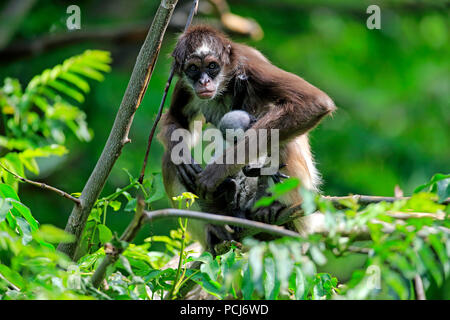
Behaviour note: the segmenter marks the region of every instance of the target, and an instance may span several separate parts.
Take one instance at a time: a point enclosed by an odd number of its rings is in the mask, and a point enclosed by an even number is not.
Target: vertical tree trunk
[[[140,51],[129,82],[118,111],[108,139],[100,157],[85,186],[84,187],[80,197],[81,205],[75,205],[68,220],[65,231],[75,235],[75,242],[66,244],[60,244],[57,249],[66,254],[73,259],[75,259],[80,242],[81,236],[92,208],[99,196],[114,165],[121,153],[124,146],[129,140],[128,135],[135,113],[141,102],[152,74],[160,49],[163,37],[173,12],[178,0],[162,0],[153,21],[143,45]]]

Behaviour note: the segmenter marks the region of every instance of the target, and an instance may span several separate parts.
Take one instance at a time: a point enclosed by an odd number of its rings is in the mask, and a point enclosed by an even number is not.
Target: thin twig
[[[139,179],[138,181],[142,184],[145,176],[145,170],[147,165],[149,152],[150,152],[151,145],[157,125],[161,119],[162,113],[169,89],[173,78],[175,73],[174,65],[172,65],[170,73],[166,84],[161,102],[159,107],[158,112],[150,132],[148,140],[147,147]],[[192,22],[193,17],[196,13],[198,8],[198,4],[199,0],[194,0],[184,29],[185,32],[189,27]]]
[[[238,218],[214,214],[178,209],[163,209],[149,212],[143,210],[145,203],[142,199],[138,199],[138,204],[136,213],[129,225],[120,238],[120,240],[128,243],[132,242],[138,232],[144,224],[152,222],[159,219],[171,217],[172,218],[187,218],[200,220],[219,225],[233,225],[241,227],[247,227],[278,236],[285,236],[299,238],[300,236],[298,233],[279,227],[245,219]],[[92,284],[97,288],[103,280],[108,266],[115,263],[124,249],[114,247],[108,243],[109,252],[95,272],[91,279]]]
[[[300,237],[300,235],[296,232],[288,230],[282,227],[267,224],[251,220],[215,214],[179,209],[160,209],[162,210],[148,211],[144,211],[144,218],[143,222],[147,223],[147,222],[169,217],[179,217],[200,220],[217,225],[232,225],[245,228],[250,228],[259,230],[261,232],[265,232],[277,236]]]
[[[174,75],[174,67],[172,66],[169,77],[166,84],[162,100],[156,117],[150,132],[148,140],[147,146],[142,167],[140,174],[139,180],[138,180],[140,184],[142,184],[145,176],[145,170],[147,165],[149,153],[151,148],[151,145],[157,125],[162,115],[162,112],[164,105],[170,86],[172,80]]]
[[[357,195],[350,195],[348,196],[322,196],[323,199],[331,201],[336,205],[340,205],[340,201],[345,200],[354,200],[358,202],[359,204],[366,205],[373,203],[386,202],[391,203],[395,201],[404,200],[408,200],[411,198],[409,197],[389,197],[379,196]],[[449,204],[450,202],[450,198],[446,198],[442,203],[443,204]]]
[[[420,276],[421,275],[416,274],[414,277],[414,288],[416,296],[416,300],[426,300],[426,297],[424,288],[422,280]]]
[[[348,196],[321,196],[321,198],[332,202],[333,206],[339,209],[347,208],[340,202],[343,200],[355,200],[362,205],[368,205],[373,203],[386,202],[390,203],[402,200],[408,200],[412,197],[389,197],[379,196],[357,195],[352,195]],[[280,225],[290,222],[304,215],[302,205],[298,205],[284,209],[280,214],[277,221],[275,224]],[[423,213],[413,212],[409,213],[407,212],[388,212],[388,214],[397,219],[404,219],[424,217],[430,217],[435,219],[442,220],[443,218],[442,213]],[[450,202],[450,198],[448,198],[441,203],[447,206]]]
[[[179,209],[164,209],[153,211],[146,211],[142,210],[145,204],[143,200],[139,198],[136,214],[132,221],[120,239],[127,242],[131,242],[144,224],[149,223],[162,218],[187,218],[200,220],[217,225],[232,225],[247,228],[252,231],[244,235],[251,235],[259,232],[263,232],[277,236],[285,236],[299,238],[303,236],[296,232],[285,229],[279,226],[271,225],[255,221],[233,217],[215,214]],[[92,282],[97,288],[103,279],[107,267],[116,261],[122,252],[118,250],[111,250],[112,254],[107,256],[99,267],[100,270],[96,270],[92,279]],[[325,218],[323,213],[315,213],[304,217],[315,220],[314,227],[308,230],[304,236],[311,234],[320,234],[327,236],[329,231],[325,226]],[[370,233],[367,227],[355,228],[349,231],[344,227],[339,226],[336,232],[345,235],[356,235],[356,239],[364,240],[365,239],[370,239]],[[450,233],[449,229],[444,227],[432,228],[425,227],[417,233],[421,237],[425,237],[431,233],[439,231]],[[392,233],[396,230],[395,227],[380,221],[376,223],[383,224],[383,233]],[[364,253],[370,252],[365,249],[360,249],[359,252]]]
[[[30,184],[46,190],[49,190],[56,193],[61,196],[68,199],[73,201],[74,202],[78,205],[82,204],[81,203],[80,199],[77,198],[73,196],[68,193],[56,188],[41,182],[38,182],[30,180],[20,176],[13,172],[8,169],[1,164],[0,163],[0,167],[6,171],[10,174],[14,176],[14,177],[22,182]]]

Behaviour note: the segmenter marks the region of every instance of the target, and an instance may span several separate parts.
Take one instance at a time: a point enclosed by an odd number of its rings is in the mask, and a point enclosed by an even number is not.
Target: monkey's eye
[[[189,66],[188,69],[189,71],[194,72],[198,71],[199,68],[195,65],[193,64]]]
[[[209,69],[214,69],[218,68],[218,64],[214,62],[211,62],[208,66]]]

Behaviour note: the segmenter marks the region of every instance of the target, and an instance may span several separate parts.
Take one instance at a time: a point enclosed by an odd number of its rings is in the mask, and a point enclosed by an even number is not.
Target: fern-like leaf
[[[29,83],[25,91],[29,101],[36,102],[36,96],[40,97],[44,96],[48,99],[55,100],[59,94],[63,101],[65,100],[60,94],[69,97],[80,103],[84,102],[84,94],[90,91],[89,83],[83,78],[93,79],[101,82],[104,78],[102,72],[109,72],[111,69],[109,65],[111,61],[110,53],[106,51],[96,50],[88,50],[83,53],[65,60],[62,64],[56,66],[51,69],[47,69],[39,75],[35,76]],[[39,107],[44,106],[41,103]]]

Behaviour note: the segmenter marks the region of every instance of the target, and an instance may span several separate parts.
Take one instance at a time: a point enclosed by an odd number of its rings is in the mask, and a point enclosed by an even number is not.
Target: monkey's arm
[[[183,110],[192,97],[183,87],[180,81],[176,83],[172,97],[172,101],[169,110],[162,116],[162,128],[158,137],[164,145],[166,150],[163,159],[163,168],[169,167],[168,161],[172,162],[172,152],[175,145],[187,142],[183,139],[180,141],[173,141],[172,138],[174,131],[181,129],[182,130],[189,130],[189,124],[192,118],[192,117],[183,113]],[[181,181],[190,192],[196,192],[195,176],[201,172],[202,168],[196,163],[194,161],[190,154],[183,155],[183,162],[175,166],[177,172]],[[185,146],[184,150],[190,150],[189,146]],[[171,183],[169,180],[164,183]]]
[[[271,129],[278,129],[279,139],[278,143],[281,146],[292,139],[306,133],[317,125],[324,116],[333,112],[336,108],[332,100],[323,92],[302,79],[298,77],[283,71],[279,71],[280,75],[278,74],[268,80],[264,83],[264,78],[260,79],[257,87],[251,88],[256,92],[261,91],[261,97],[264,90],[266,95],[271,95],[276,98],[271,101],[266,101],[274,105],[250,128],[257,131],[261,129],[265,129],[267,134],[267,141],[269,146],[272,140]],[[222,164],[214,162],[206,167],[203,172],[198,175],[197,180],[197,185],[200,190],[200,195],[207,196],[212,193],[223,180],[228,176],[233,175],[241,169],[247,164],[255,160],[250,157],[249,147],[253,145],[258,145],[255,135],[247,135],[239,143],[226,150],[223,155],[219,155]],[[245,150],[245,164],[239,164],[235,161],[230,164],[226,164],[225,159],[227,153],[231,151],[235,156],[239,150]],[[266,152],[270,154],[270,146]]]

